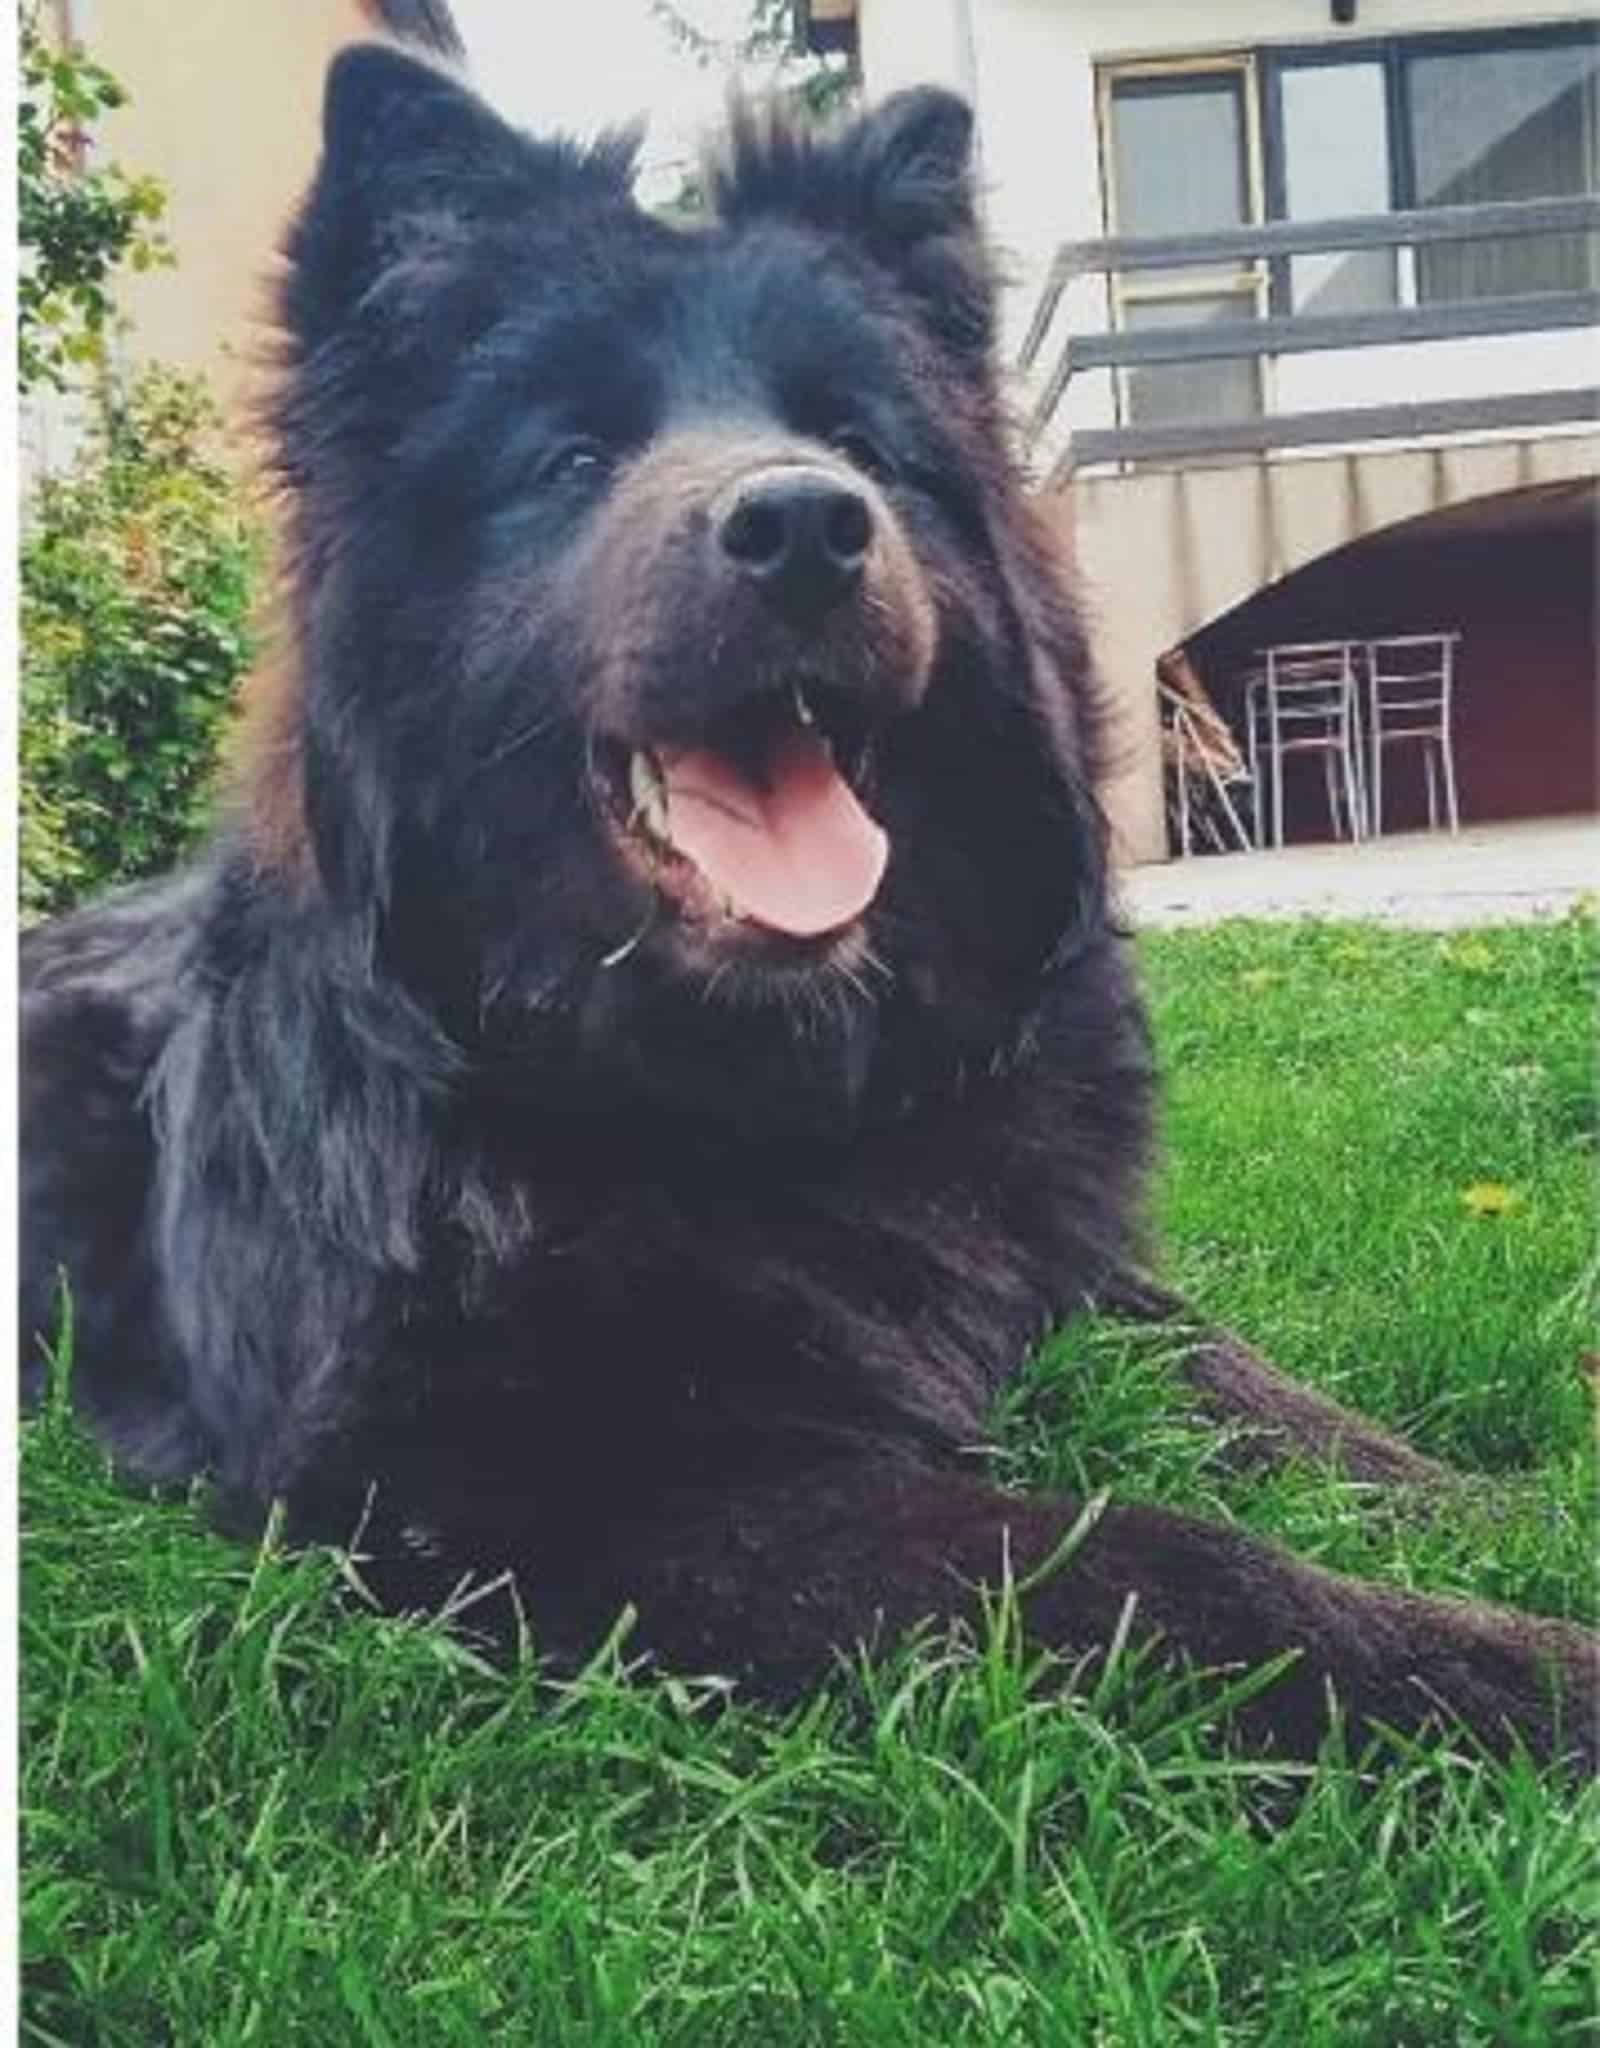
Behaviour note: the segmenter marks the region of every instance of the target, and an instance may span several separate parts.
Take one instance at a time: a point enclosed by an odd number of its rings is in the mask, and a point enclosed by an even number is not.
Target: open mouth
[[[693,744],[606,742],[599,755],[608,805],[625,851],[681,914],[704,923],[727,921],[797,940],[815,940],[852,926],[874,900],[888,860],[888,839],[866,807],[871,768],[870,737],[826,689],[798,682],[788,691],[750,701]]]

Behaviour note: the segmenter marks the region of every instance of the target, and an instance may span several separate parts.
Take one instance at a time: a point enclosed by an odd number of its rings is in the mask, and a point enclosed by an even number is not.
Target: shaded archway
[[[1461,509],[1470,522],[1482,515],[1466,508],[1523,500],[1536,520],[1554,514],[1556,500],[1526,495],[1569,483],[1592,490],[1600,469],[1600,433],[1588,431],[1351,450],[1334,454],[1187,466],[1135,465],[1120,472],[1081,472],[1067,491],[1046,493],[1043,501],[1073,560],[1093,627],[1098,660],[1118,738],[1118,765],[1103,791],[1120,859],[1134,862],[1167,857],[1154,665],[1161,654],[1302,571],[1368,539],[1398,536],[1406,524],[1420,537],[1422,520]]]
[[[1574,479],[1462,501],[1364,537],[1272,584],[1188,637],[1185,647],[1225,717],[1242,730],[1242,677],[1258,649],[1269,644],[1438,630],[1460,631],[1455,752],[1465,821],[1480,822],[1592,811],[1600,807],[1600,733],[1597,729],[1596,574],[1600,488],[1593,479]],[[1321,782],[1314,774],[1286,776],[1287,837],[1304,840],[1330,836]],[[1395,830],[1427,823],[1419,755],[1397,760],[1386,794],[1386,825]]]

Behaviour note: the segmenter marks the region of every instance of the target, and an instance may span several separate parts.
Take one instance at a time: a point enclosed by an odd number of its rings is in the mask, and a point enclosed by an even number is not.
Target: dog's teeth
[[[794,708],[800,725],[811,728],[816,722],[815,715],[800,686],[795,684],[793,691]]]
[[[629,785],[631,798],[637,811],[643,811],[657,799],[660,788],[660,777],[654,758],[646,749],[636,749],[631,752],[629,760]]]
[[[629,762],[629,790],[633,808],[630,823],[640,822],[653,837],[665,842],[670,841],[666,788],[656,761],[646,748],[632,751]]]

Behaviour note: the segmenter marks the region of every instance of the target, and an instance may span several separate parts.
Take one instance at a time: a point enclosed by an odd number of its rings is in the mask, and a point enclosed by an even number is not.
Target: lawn
[[[1535,1771],[1433,1746],[1363,1771],[1334,1750],[1309,1774],[1229,1756],[1207,1705],[1127,1660],[1085,1693],[1018,1649],[1003,1606],[978,1645],[928,1641],[783,1720],[726,1701],[715,1684],[625,1680],[609,1656],[572,1686],[486,1667],[449,1631],[350,1614],[333,1559],[244,1555],[208,1534],[197,1510],[130,1497],[57,1407],[23,1428],[24,2041],[85,2047],[504,2043],[755,2048],[977,2043],[1541,2044],[1594,2039],[1597,1807]],[[1576,920],[1439,937],[1345,926],[1233,926],[1142,941],[1170,1102],[1159,1206],[1170,1277],[1282,1362],[1494,1481],[1430,1517],[1319,1470],[1242,1477],[1189,1422],[1166,1347],[1112,1326],[1074,1325],[1045,1346],[1003,1415],[1005,1478],[1183,1502],[1279,1534],[1324,1563],[1575,1615],[1593,1610],[1593,1226],[1592,923]]]

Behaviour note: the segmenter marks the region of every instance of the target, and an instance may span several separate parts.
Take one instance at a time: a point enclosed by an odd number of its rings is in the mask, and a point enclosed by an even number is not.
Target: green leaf
[[[200,383],[156,368],[125,388],[108,383],[88,443],[72,471],[39,487],[20,557],[22,894],[26,916],[63,908],[88,890],[169,867],[193,837],[222,722],[254,646],[249,612],[264,547],[253,515],[219,454],[216,416]]]

